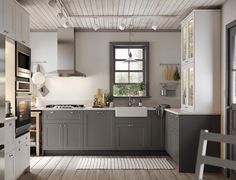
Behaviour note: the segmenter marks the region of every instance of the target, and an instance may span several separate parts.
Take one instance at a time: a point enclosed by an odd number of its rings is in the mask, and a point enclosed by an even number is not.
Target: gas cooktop
[[[85,106],[81,104],[50,104],[45,106],[47,107],[45,108],[49,108],[62,109],[69,109],[82,108]]]

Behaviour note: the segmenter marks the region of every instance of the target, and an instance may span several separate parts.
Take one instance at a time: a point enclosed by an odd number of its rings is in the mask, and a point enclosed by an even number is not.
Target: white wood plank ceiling
[[[119,30],[121,23],[126,30],[152,30],[152,26],[156,26],[157,30],[174,30],[179,29],[181,20],[193,9],[208,8],[218,8],[227,0],[50,0],[57,4],[53,7],[48,4],[49,0],[16,0],[31,14],[31,21],[30,26],[32,31],[47,31],[54,30],[62,26],[67,21],[69,22],[69,26],[77,28],[79,30],[93,30],[98,28],[100,30]],[[58,14],[62,11],[63,17],[59,19]]]

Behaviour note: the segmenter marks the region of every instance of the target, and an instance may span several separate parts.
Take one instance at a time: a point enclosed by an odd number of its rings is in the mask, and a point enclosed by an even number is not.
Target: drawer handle
[[[128,127],[133,127],[133,124],[128,124]]]
[[[103,112],[99,111],[98,110],[97,114],[103,114]]]
[[[74,112],[72,111],[69,113],[74,114]]]
[[[49,112],[52,114],[54,114],[54,111]]]

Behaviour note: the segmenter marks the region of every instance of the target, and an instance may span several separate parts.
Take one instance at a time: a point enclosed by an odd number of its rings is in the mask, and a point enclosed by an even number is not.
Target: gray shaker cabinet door
[[[64,128],[64,150],[82,150],[83,146],[83,127],[81,123],[71,122],[69,123],[67,123],[63,124]]]
[[[44,135],[43,142],[43,149],[46,150],[62,150],[63,148],[63,124],[59,123],[53,123],[51,124],[44,124],[43,137]]]
[[[154,150],[163,150],[165,149],[164,146],[165,143],[163,142],[165,141],[164,138],[164,120],[161,120],[160,116],[157,115],[156,111],[152,111],[148,113],[151,120],[151,149]]]
[[[114,132],[114,112],[112,111],[107,111],[103,110],[99,111],[94,110],[92,111],[86,111],[84,115],[85,119],[84,124],[84,132],[85,130],[84,137],[84,149],[89,150],[109,150],[113,149],[114,145],[113,146]]]
[[[117,124],[116,127],[116,148],[119,150],[145,150],[147,147],[147,129],[145,124],[132,124],[127,123],[123,124]]]

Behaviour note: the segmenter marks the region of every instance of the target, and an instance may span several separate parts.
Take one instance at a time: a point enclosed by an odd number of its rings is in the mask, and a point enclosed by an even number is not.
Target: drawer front
[[[16,142],[16,146],[19,146],[26,142],[29,142],[30,140],[30,133],[27,133],[17,138],[15,144]]]
[[[44,113],[44,117],[43,120],[46,121],[63,120],[80,120],[80,121],[82,120],[81,116],[81,112],[80,112],[77,110],[57,110],[51,111],[52,110],[43,112]]]
[[[15,120],[13,121],[9,121],[5,122],[5,148],[6,152],[8,152],[14,149],[15,147]]]
[[[117,118],[116,116],[115,120],[116,124],[121,124],[128,123],[126,124],[141,123],[147,123],[148,121],[148,117],[137,117],[131,118],[133,117],[129,117],[125,118],[127,117]]]

